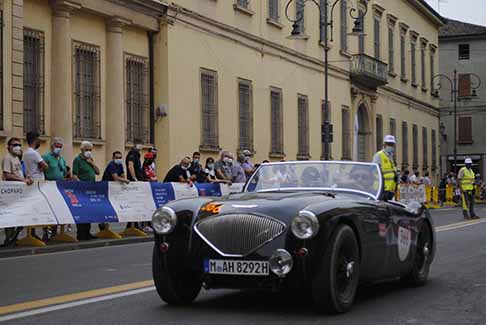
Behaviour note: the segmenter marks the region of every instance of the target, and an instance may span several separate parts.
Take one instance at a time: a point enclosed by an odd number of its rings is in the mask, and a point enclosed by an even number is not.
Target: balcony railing
[[[352,79],[369,88],[375,89],[388,83],[388,69],[387,64],[381,61],[369,56],[365,54],[357,54],[353,56],[351,62],[351,66],[350,70]]]

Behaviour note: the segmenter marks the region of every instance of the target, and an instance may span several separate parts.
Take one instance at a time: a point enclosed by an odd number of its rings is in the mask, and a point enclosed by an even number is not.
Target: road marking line
[[[54,311],[66,309],[84,305],[109,300],[135,295],[155,290],[155,286],[150,286],[152,287],[143,288],[124,292],[102,296],[88,299],[51,306],[37,309],[20,312],[4,316],[0,316],[0,322],[33,316]]]
[[[65,295],[27,302],[4,306],[0,307],[0,315],[15,313],[38,308],[77,301],[87,299],[115,294],[148,287],[153,288],[154,285],[153,280],[143,281],[137,282],[116,286],[105,288],[97,289]]]
[[[436,232],[440,232],[458,229],[475,225],[479,224],[484,223],[486,222],[486,219],[481,219],[477,220],[470,220],[456,223],[442,226],[438,227],[436,227]]]

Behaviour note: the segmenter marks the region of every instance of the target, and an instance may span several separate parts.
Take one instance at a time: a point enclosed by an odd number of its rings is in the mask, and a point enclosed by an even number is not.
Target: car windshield
[[[254,174],[247,184],[245,190],[247,192],[257,192],[291,190],[326,190],[336,192],[343,191],[359,193],[367,195],[377,199],[380,194],[382,186],[382,180],[378,165],[370,163],[348,162],[326,162],[318,161],[310,162],[286,162],[263,164]]]

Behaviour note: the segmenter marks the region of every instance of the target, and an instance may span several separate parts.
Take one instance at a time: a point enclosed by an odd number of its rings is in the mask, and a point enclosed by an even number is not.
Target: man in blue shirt
[[[129,180],[126,178],[123,166],[123,160],[122,155],[120,151],[115,151],[112,156],[112,160],[110,162],[107,166],[104,172],[102,177],[102,181],[118,181],[127,184],[129,183]]]

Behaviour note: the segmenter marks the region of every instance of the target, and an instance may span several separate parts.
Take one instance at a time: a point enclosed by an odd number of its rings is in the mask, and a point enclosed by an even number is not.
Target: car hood
[[[281,192],[249,193],[243,193],[233,194],[214,200],[207,204],[219,207],[219,215],[230,214],[257,214],[269,216],[277,219],[289,224],[292,218],[297,215],[299,211],[312,204],[319,203],[326,201],[334,200],[333,197],[317,192],[306,191],[304,192],[291,192],[279,191]],[[200,216],[205,217],[204,213]]]

